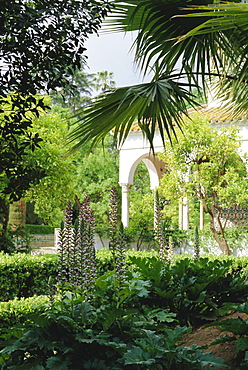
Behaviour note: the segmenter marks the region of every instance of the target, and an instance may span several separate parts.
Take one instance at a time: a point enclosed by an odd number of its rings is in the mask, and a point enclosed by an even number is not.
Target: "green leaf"
[[[229,319],[213,323],[213,327],[214,325],[216,326],[222,331],[227,331],[231,332],[236,335],[248,335],[248,322],[240,318],[235,318],[237,319]]]
[[[61,359],[57,357],[53,356],[53,357],[48,358],[46,362],[46,365],[48,369],[61,370],[67,370],[69,369],[68,365],[70,365],[70,363],[69,359]]]
[[[169,311],[162,309],[164,310],[157,308],[159,309],[150,310],[148,311],[147,316],[149,318],[155,318],[160,322],[167,322],[167,323],[175,321],[176,315],[176,313],[171,312],[167,312]]]
[[[123,357],[125,361],[125,365],[147,365],[147,366],[151,365],[156,362],[155,359],[151,358],[151,354],[147,351],[143,351],[140,347],[135,347],[134,345],[134,347],[126,352]]]
[[[240,337],[242,338],[238,338],[236,343],[237,345],[237,349],[240,351],[247,351],[248,349],[248,337]]]
[[[110,307],[106,307],[104,311],[100,313],[102,314],[100,315],[101,319],[101,322],[103,329],[107,331],[116,321],[118,319],[125,315],[125,310],[118,308]]]

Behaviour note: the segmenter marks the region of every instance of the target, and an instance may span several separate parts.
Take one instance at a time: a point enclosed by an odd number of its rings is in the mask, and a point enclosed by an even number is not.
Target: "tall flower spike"
[[[71,202],[68,202],[65,213],[65,221],[59,233],[59,256],[58,277],[58,281],[62,283],[62,289],[66,283],[69,283],[71,287],[81,287],[87,298],[91,297],[95,287],[96,271],[96,264],[94,242],[95,225],[93,212],[90,208],[90,201],[89,196],[86,196],[79,213],[79,220],[76,220],[74,228],[72,224],[72,207]]]
[[[173,249],[174,245],[173,244],[173,240],[172,236],[169,236],[169,243],[168,258],[169,262],[172,263],[174,262],[174,256]]]
[[[110,240],[109,244],[109,248],[111,251],[113,256],[116,275],[116,277],[119,284],[124,280],[125,276],[126,266],[126,257],[125,255],[126,245],[123,226],[122,223],[118,228],[118,200],[117,189],[113,186],[110,192],[110,201],[109,220]]]
[[[158,247],[159,245],[159,252],[160,258],[161,260],[165,260],[168,256],[168,249],[166,241],[164,236],[162,224],[162,216],[160,206],[160,201],[159,196],[157,188],[155,192],[154,207],[154,230],[155,242],[156,240]]]
[[[59,246],[58,255],[59,255],[58,262],[58,282],[62,283],[62,287],[67,282],[71,282],[72,276],[70,269],[71,263],[71,250],[74,244],[74,234],[72,222],[73,217],[72,212],[72,205],[70,201],[67,204],[65,212],[64,223],[62,223],[59,233],[58,242]]]
[[[78,235],[77,239],[79,255],[80,269],[80,276],[81,278],[80,285],[82,285],[87,296],[90,297],[95,287],[96,273],[96,269],[95,246],[94,248],[95,241],[94,237],[95,231],[95,223],[94,214],[90,206],[90,198],[88,194],[84,200],[82,205],[80,209],[79,220]]]
[[[195,227],[194,242],[194,259],[197,260],[200,258],[200,240],[199,235],[198,226]]]

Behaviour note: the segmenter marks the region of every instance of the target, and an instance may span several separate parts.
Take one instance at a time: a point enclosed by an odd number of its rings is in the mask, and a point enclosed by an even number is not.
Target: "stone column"
[[[183,230],[188,230],[189,228],[189,208],[188,199],[189,198],[185,197],[183,199],[183,221],[182,219],[183,223]]]
[[[183,198],[180,198],[179,203],[179,212],[178,216],[179,218],[178,217],[179,226],[179,230],[182,230],[183,228]]]
[[[129,189],[132,184],[128,183],[120,183],[120,185],[122,188],[122,208],[121,212],[122,216],[121,219],[124,227],[127,227],[129,223],[129,200],[128,195]]]
[[[204,210],[202,200],[200,200],[200,230],[203,230],[204,228]]]

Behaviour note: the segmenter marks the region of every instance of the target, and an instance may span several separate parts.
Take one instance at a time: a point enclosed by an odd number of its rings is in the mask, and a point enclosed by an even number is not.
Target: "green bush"
[[[49,300],[49,296],[41,295],[39,296],[35,296],[27,298],[19,298],[21,299],[16,298],[7,302],[0,302],[0,328],[6,328],[11,327],[17,324],[25,322],[27,320],[27,316],[35,312],[44,312],[44,305],[48,304]]]
[[[6,336],[6,345],[0,353],[1,369],[62,369],[66,370],[87,369],[104,370],[113,369],[117,370],[128,369],[136,370],[161,368],[175,370],[185,369],[184,370],[205,369],[207,365],[212,368],[223,368],[222,360],[214,357],[209,353],[203,353],[198,346],[188,348],[178,345],[187,329],[186,327],[178,327],[174,315],[166,310],[155,309],[151,310],[139,304],[139,299],[148,293],[142,281],[131,275],[127,281],[116,289],[116,277],[110,272],[97,281],[93,302],[87,302],[81,294],[75,294],[67,293],[48,307],[42,314],[34,315],[21,331],[19,327],[11,329]]]
[[[57,260],[57,255],[44,255],[32,256],[24,254],[16,254],[10,255],[1,253],[0,256],[0,301],[7,301],[16,297],[30,297],[36,294],[48,294],[48,282],[53,283],[56,274]],[[248,257],[218,256],[209,256],[207,261],[212,261],[213,266],[229,261],[227,264],[228,266],[226,271],[231,275],[226,281],[236,276],[245,277],[248,275]],[[103,249],[96,252],[98,277],[106,272],[114,269],[113,259],[111,253],[108,249]],[[132,250],[127,250],[126,257],[127,264],[131,270],[137,270],[137,266],[132,262],[132,257],[138,257],[147,262],[153,258],[158,259],[158,254],[156,251],[144,252],[139,252]],[[176,264],[185,259],[193,260],[193,258],[187,255],[175,255],[174,259]],[[224,288],[228,289],[228,285]]]
[[[15,254],[10,256],[2,253],[0,256],[0,301],[7,301],[16,298],[26,298],[34,295],[49,294],[49,288],[52,284],[56,274],[57,256],[51,255],[41,256],[32,256],[20,253]]]
[[[54,227],[47,225],[31,225],[26,224],[25,227],[26,231],[30,233],[31,234],[46,235],[50,234],[54,234]]]
[[[192,258],[180,258],[172,264],[164,262],[155,257],[147,258],[133,256],[128,258],[130,258],[133,270],[140,275],[140,278],[150,283],[149,294],[144,298],[143,302],[146,306],[164,308],[176,313],[180,324],[184,325],[189,322],[194,323],[200,323],[204,320],[210,320],[217,317],[223,310],[224,305],[227,312],[234,303],[244,302],[247,298],[248,290],[248,285],[245,281],[244,276],[240,273],[233,273],[233,259],[228,259],[224,260],[216,258],[213,260],[206,258],[201,258],[196,261]]]

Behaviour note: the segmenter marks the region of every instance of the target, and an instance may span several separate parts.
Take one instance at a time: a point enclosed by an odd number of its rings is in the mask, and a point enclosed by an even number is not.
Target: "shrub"
[[[15,298],[16,297],[20,298],[22,297],[26,298],[35,295],[48,294],[49,288],[49,280],[50,282],[50,287],[55,276],[57,261],[57,256],[34,256],[18,253],[11,256],[4,254],[0,254],[0,301],[7,301]]]
[[[49,300],[49,296],[41,295],[39,296],[35,296],[27,298],[16,298],[7,302],[0,302],[0,328],[8,328],[14,325],[25,322],[27,320],[27,316],[35,312],[40,312],[44,311],[44,305],[48,304]]]
[[[87,302],[81,294],[74,294],[67,292],[60,300],[56,301],[45,311],[41,314],[35,315],[32,322],[28,322],[23,331],[14,329],[9,333],[7,346],[1,351],[0,357],[1,369],[62,369],[66,370],[85,369],[105,370],[110,369],[131,369],[135,370],[160,368],[177,370],[182,369],[204,369],[206,365],[218,368],[223,367],[221,359],[215,358],[208,353],[201,352],[199,347],[187,348],[178,345],[188,328],[175,327],[175,316],[166,310],[154,309],[152,310],[138,304],[138,300],[147,293],[145,282],[130,274],[127,281],[122,286],[121,291],[116,291],[115,286],[116,278],[113,273],[107,273],[96,282],[97,289],[94,295],[94,299],[91,303]]]
[[[130,259],[133,265],[133,269],[139,273],[142,279],[150,282],[149,295],[145,298],[143,303],[151,307],[167,308],[176,313],[181,324],[200,322],[203,320],[209,320],[218,317],[225,304],[227,312],[232,303],[244,302],[247,299],[248,286],[242,274],[232,274],[232,259],[223,260],[202,258],[196,260],[189,258],[179,259],[172,264],[164,263],[155,257],[150,258],[146,258],[131,256]]]
[[[54,234],[54,227],[47,225],[32,225],[26,224],[25,227],[26,231],[30,233],[31,234],[46,235],[50,234]]]

